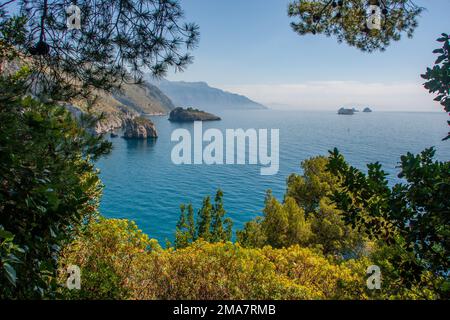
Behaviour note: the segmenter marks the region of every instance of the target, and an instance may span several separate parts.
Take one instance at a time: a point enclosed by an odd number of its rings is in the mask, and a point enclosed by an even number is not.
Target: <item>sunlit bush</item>
[[[346,266],[333,264],[320,254],[309,249],[296,246],[286,249],[274,249],[270,247],[251,249],[230,242],[213,244],[202,241],[198,241],[183,249],[162,249],[155,240],[151,240],[137,228],[133,222],[122,220],[110,220],[102,219],[97,222],[91,223],[83,234],[71,245],[64,250],[61,261],[61,282],[65,282],[65,271],[68,265],[78,265],[81,269],[81,291],[62,290],[65,298],[102,299],[313,299],[364,298],[364,279],[361,274]]]

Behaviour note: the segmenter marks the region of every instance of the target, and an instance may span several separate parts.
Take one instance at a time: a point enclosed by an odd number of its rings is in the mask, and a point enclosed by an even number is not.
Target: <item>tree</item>
[[[169,67],[182,72],[192,61],[192,57],[189,53],[197,44],[199,35],[198,26],[192,23],[182,23],[183,12],[177,0],[79,0],[75,3],[81,10],[81,30],[69,30],[67,23],[69,16],[66,11],[71,2],[64,0],[49,1],[45,0],[27,0],[21,1],[13,0],[0,4],[0,41],[8,46],[9,50],[17,50],[23,62],[33,68],[30,86],[50,97],[54,96],[61,100],[66,96],[71,96],[77,93],[87,97],[93,88],[109,90],[120,86],[123,81],[140,80],[143,70],[147,69],[156,77],[164,76]],[[19,11],[20,16],[11,17],[11,13]]]
[[[439,55],[433,68],[428,68],[425,74],[421,75],[423,79],[428,80],[424,85],[426,89],[428,89],[430,93],[438,94],[434,100],[440,102],[446,112],[450,114],[450,98],[449,94],[450,90],[450,38],[448,34],[443,33],[437,41],[443,43],[443,47],[435,50],[432,52]],[[450,139],[450,131],[448,135],[444,140]],[[447,121],[447,122],[450,127],[450,121]]]
[[[263,217],[258,217],[244,224],[244,229],[236,231],[237,242],[241,245],[247,248],[260,248],[264,247],[267,243],[267,237],[265,233],[262,228]]]
[[[367,175],[346,163],[344,158],[336,149],[330,153],[329,170],[340,178],[339,182],[340,186],[333,194],[332,199],[338,208],[346,213],[345,219],[347,223],[360,229],[373,239],[392,246],[397,246],[402,254],[391,257],[391,262],[400,272],[400,276],[404,285],[411,287],[421,279],[426,272],[431,272],[435,278],[444,279],[438,292],[448,291],[448,277],[450,249],[450,162],[444,162],[434,161],[435,150],[431,148],[424,151],[419,155],[408,154],[401,157],[400,171],[399,178],[405,179],[406,183],[399,183],[390,188],[386,179],[386,174],[378,163],[368,165],[368,171]]]
[[[265,206],[263,212],[263,216],[264,218],[261,226],[263,231],[266,236],[267,240],[266,244],[276,248],[281,248],[286,246],[287,242],[287,234],[289,226],[289,222],[287,213],[282,204],[278,202],[276,198],[272,195],[271,191],[268,191],[266,197],[265,202]]]
[[[306,246],[311,235],[310,224],[306,219],[304,210],[298,206],[294,199],[289,197],[286,198],[283,204],[279,203],[269,190],[266,196],[265,205],[263,212],[263,219],[261,222],[261,230],[263,231],[266,240],[264,245],[269,245],[275,248],[289,247],[293,245],[299,245]]]
[[[287,213],[288,218],[288,222],[287,239],[286,246],[288,247],[294,245],[303,245],[307,244],[312,234],[311,231],[311,226],[310,222],[306,218],[304,209],[299,207],[293,198],[287,197],[284,204],[284,209]]]
[[[309,246],[318,248],[326,255],[330,255],[335,258],[344,259],[357,258],[368,254],[367,250],[368,246],[367,239],[359,232],[352,227],[346,224],[344,220],[345,212],[339,211],[329,198],[323,198],[320,203],[318,210],[311,215],[309,220],[311,225],[311,237],[308,243]]]
[[[200,239],[186,248],[172,249],[162,249],[155,240],[151,240],[137,228],[135,223],[124,220],[98,219],[89,224],[70,246],[65,247],[60,261],[62,270],[69,265],[79,265],[82,276],[81,290],[68,291],[62,289],[64,298],[75,299],[113,299],[206,300],[224,299],[231,300],[253,299],[257,300],[322,299],[366,299],[365,289],[365,268],[363,264],[348,266],[342,263],[338,264],[325,258],[313,250],[294,246],[288,249],[258,248],[245,248],[230,242],[209,243]],[[65,283],[66,277],[62,272],[60,280]]]
[[[311,158],[302,162],[301,166],[303,170],[303,175],[291,174],[288,179],[287,184],[286,196],[294,198],[299,206],[303,208],[307,214],[311,213],[318,208],[321,200],[329,194],[336,185],[336,177],[326,170],[326,167],[328,163],[328,158],[321,156],[317,157]]]
[[[288,179],[283,204],[279,203],[270,192],[267,193],[263,217],[259,217],[247,223],[243,230],[237,232],[237,238],[239,243],[247,247],[261,247],[268,245],[278,248],[296,245],[318,249],[324,254],[333,258],[346,259],[359,257],[365,254],[366,238],[359,232],[350,226],[346,225],[343,218],[345,213],[335,207],[329,198],[338,186],[338,178],[327,170],[328,158],[320,156],[309,159],[302,162],[303,175],[291,174]]]
[[[198,213],[197,228],[197,232],[198,238],[200,238],[208,242],[209,241],[211,240],[211,232],[212,212],[213,208],[211,202],[210,197],[208,196],[204,198],[202,206]]]
[[[211,242],[230,241],[232,236],[232,222],[230,218],[224,218],[226,212],[224,208],[223,201],[223,191],[219,189],[216,194],[215,199],[215,203],[213,206],[213,210],[211,232]]]
[[[288,13],[289,17],[294,18],[298,18],[300,20],[291,23],[292,30],[301,35],[312,34],[323,34],[327,36],[335,36],[340,43],[344,42],[363,51],[372,52],[377,50],[384,51],[394,41],[400,40],[403,33],[412,38],[414,31],[418,24],[416,19],[424,9],[419,7],[411,0],[347,0],[343,1],[325,0],[298,0],[289,4]],[[375,5],[381,17],[380,28],[369,28],[367,22],[373,13],[369,11],[372,8],[368,5]]]
[[[194,219],[193,208],[191,203],[187,207],[187,215],[186,212],[186,205],[182,204],[180,207],[181,214],[178,222],[176,227],[175,246],[177,248],[182,248],[186,247],[191,243],[197,238]]]
[[[260,248],[264,246],[269,245],[275,248],[286,248],[295,245],[307,246],[309,240],[311,236],[311,227],[310,222],[306,219],[304,209],[298,206],[294,199],[290,197],[286,197],[284,203],[280,203],[272,194],[271,191],[268,191],[266,197],[263,213],[263,217],[259,217],[246,223],[243,230],[237,231],[237,241],[242,245],[246,247]]]
[[[201,208],[197,214],[197,219],[194,218],[194,210],[192,204],[187,205],[187,215],[186,212],[186,205],[183,204],[180,206],[181,212],[179,220],[177,224],[175,239],[175,249],[184,248],[199,239],[212,243],[231,241],[232,235],[232,229],[233,223],[230,218],[225,218],[226,214],[223,204],[223,192],[219,189],[216,194],[214,204],[212,204],[209,196],[205,197]]]
[[[30,70],[23,69],[12,77],[0,77],[0,263],[0,298],[33,298],[50,297],[55,291],[55,278],[57,267],[57,259],[61,246],[71,240],[83,224],[97,213],[97,208],[102,187],[92,161],[109,151],[110,145],[98,137],[94,137],[81,128],[68,111],[60,106],[49,103],[44,103],[24,94],[24,86]]]

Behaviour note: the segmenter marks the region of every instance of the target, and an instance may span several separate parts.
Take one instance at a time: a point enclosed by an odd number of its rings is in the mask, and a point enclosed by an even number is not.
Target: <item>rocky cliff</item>
[[[126,119],[124,122],[124,138],[129,139],[138,139],[157,138],[158,136],[157,131],[155,126],[149,119],[142,117],[137,117],[133,119]]]
[[[102,120],[98,122],[92,132],[98,134],[104,134],[120,128],[131,128],[134,121],[141,115],[165,115],[175,108],[170,99],[166,96],[156,87],[148,83],[140,84],[125,84],[121,90],[111,93],[96,91],[93,93],[97,98],[95,102],[88,110],[95,114],[104,114]],[[87,112],[88,108],[85,101],[77,100],[79,101],[71,101],[70,110],[73,114]],[[155,127],[149,119],[148,122],[144,127],[148,129],[147,136],[152,137],[156,136],[156,129],[153,131],[148,128]],[[140,137],[144,134],[134,134],[130,134],[130,138],[133,136]],[[139,131],[139,127],[135,123],[134,128]]]
[[[171,100],[155,86],[145,82],[142,84],[125,84],[121,91],[117,91],[112,94],[112,98],[117,101],[117,103],[121,104],[141,114],[154,115],[162,115],[166,114],[175,108],[175,107]]]

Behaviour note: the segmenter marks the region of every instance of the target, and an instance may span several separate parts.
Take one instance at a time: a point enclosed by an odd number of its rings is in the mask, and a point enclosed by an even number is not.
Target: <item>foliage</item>
[[[137,289],[132,286],[136,284],[137,277],[141,277],[140,271],[134,269],[137,263],[143,262],[143,258],[150,250],[162,250],[156,241],[150,239],[138,229],[134,221],[98,218],[90,223],[77,239],[65,247],[61,254],[59,279],[62,285],[65,285],[67,268],[71,265],[78,265],[81,269],[81,291],[75,290],[71,291],[65,288],[61,288],[64,297],[74,299],[128,299],[132,291]]]
[[[3,226],[0,225],[0,275],[2,276],[0,279],[1,283],[6,283],[5,279],[9,282],[9,286],[5,286],[4,290],[0,295],[6,297],[11,296],[17,281],[17,276],[16,269],[18,265],[20,265],[21,261],[18,257],[24,254],[24,250],[14,243],[14,235],[10,232],[4,230]]]
[[[328,159],[325,157],[318,157],[311,158],[302,162],[301,166],[303,171],[303,175],[293,174],[290,175],[287,181],[287,186],[286,197],[291,197],[295,199],[298,205],[302,207],[308,214],[318,209],[321,200],[329,194],[336,186],[337,178],[325,169],[328,163]]]
[[[270,245],[276,248],[288,247],[297,244],[303,246],[319,249],[326,255],[331,255],[338,258],[360,256],[364,251],[366,242],[364,237],[351,227],[346,225],[343,219],[343,214],[332,205],[329,197],[336,188],[338,179],[333,174],[326,170],[328,159],[324,157],[315,157],[302,162],[303,175],[292,174],[287,181],[287,189],[283,204],[279,203],[270,192],[267,194],[263,216],[247,223],[243,230],[237,232],[238,242],[247,247],[262,247],[266,245]]]
[[[80,292],[63,290],[65,298],[82,299],[108,299],[112,298],[131,299],[321,299],[368,298],[364,290],[365,275],[362,264],[349,266],[333,264],[319,254],[308,249],[295,246],[288,249],[275,249],[268,247],[257,249],[244,248],[230,242],[213,244],[200,240],[183,249],[163,249],[139,231],[134,223],[129,221],[101,219],[89,224],[88,228],[70,245],[64,249],[61,261],[61,281],[65,280],[65,268],[72,263],[81,267],[81,288]]]
[[[77,0],[76,5],[81,9],[81,30],[70,30],[66,24],[69,16],[65,10],[72,4],[64,0],[51,1],[33,0],[21,1],[13,0],[1,5],[0,24],[0,41],[19,52],[21,57],[33,70],[30,85],[49,96],[62,98],[63,93],[69,97],[75,94],[82,94],[87,97],[92,88],[98,88],[108,90],[119,87],[122,82],[130,80],[129,71],[136,81],[142,77],[142,70],[147,69],[156,77],[164,76],[170,67],[179,72],[192,62],[192,56],[188,53],[196,46],[199,37],[198,26],[192,23],[182,23],[183,12],[177,0]],[[21,16],[10,16],[18,11]],[[18,32],[11,33],[10,29]],[[8,27],[15,24],[13,28]],[[20,21],[20,25],[15,22]]]
[[[175,240],[175,248],[183,248],[199,239],[214,243],[224,241],[224,242],[231,241],[232,235],[232,222],[230,218],[225,218],[226,212],[223,206],[223,192],[218,190],[215,197],[214,204],[212,204],[209,196],[204,198],[202,208],[198,211],[197,220],[195,224],[194,211],[191,203],[187,206],[183,204],[180,208],[181,212],[179,221],[177,225]]]
[[[284,203],[280,204],[269,192],[266,197],[264,212],[264,219],[262,222],[261,227],[267,239],[266,244],[270,245],[276,248],[289,247],[295,244],[306,245],[311,235],[311,230],[310,223],[306,220],[304,210],[298,206],[294,199],[289,197],[286,198]]]
[[[391,263],[398,271],[401,284],[410,288],[420,281],[425,274],[431,273],[433,277],[442,280],[437,291],[445,291],[448,284],[450,237],[450,162],[439,162],[433,160],[435,153],[435,149],[427,149],[419,155],[408,154],[401,157],[400,171],[399,178],[404,178],[406,183],[399,183],[390,188],[386,179],[386,174],[378,163],[368,165],[368,171],[367,175],[348,165],[342,155],[335,149],[330,155],[329,170],[340,177],[340,188],[335,191],[332,198],[340,210],[346,212],[345,221],[349,224],[360,229],[373,239],[396,248],[399,253],[391,257]]]
[[[327,36],[335,36],[339,42],[345,42],[349,45],[364,51],[370,52],[378,50],[383,51],[394,41],[400,40],[403,33],[406,33],[408,37],[412,37],[414,31],[418,24],[417,18],[423,10],[423,8],[416,6],[412,0],[388,0],[384,1],[372,0],[368,1],[364,0],[348,0],[344,1],[324,0],[297,0],[289,4],[288,11],[289,17],[297,18],[300,20],[291,23],[292,30],[301,35],[312,34],[323,34]],[[369,29],[366,22],[370,14],[368,4],[378,5],[382,11],[381,22],[381,30]]]
[[[12,77],[0,77],[0,239],[1,243],[0,256],[0,298],[37,298],[51,293],[57,262],[57,255],[63,243],[70,241],[79,226],[91,216],[95,214],[101,191],[100,181],[91,161],[109,150],[110,145],[101,141],[101,137],[93,137],[80,127],[70,114],[62,107],[41,102],[23,94],[24,82],[29,72],[25,68]]]
[[[440,102],[446,112],[450,114],[450,95],[449,97],[450,89],[450,38],[448,34],[443,33],[437,41],[443,43],[443,47],[435,50],[432,52],[439,55],[433,68],[427,68],[426,73],[422,75],[422,79],[429,80],[424,85],[426,89],[428,89],[430,93],[434,93],[438,95],[434,100]],[[448,135],[444,140],[450,139],[450,131]],[[449,126],[450,125],[450,121],[447,121]]]

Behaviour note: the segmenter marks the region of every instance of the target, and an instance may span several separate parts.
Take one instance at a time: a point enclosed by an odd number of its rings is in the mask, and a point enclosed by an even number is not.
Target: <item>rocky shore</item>
[[[119,111],[111,113],[104,113],[103,118],[96,123],[94,128],[87,129],[93,134],[100,135],[111,132],[112,134],[115,130],[124,129],[124,138],[129,139],[137,139],[158,138],[156,127],[150,119],[141,116],[136,112],[131,111],[124,109],[120,109]],[[66,109],[70,111],[75,118],[80,120],[83,113],[84,112],[72,105],[65,105]]]

